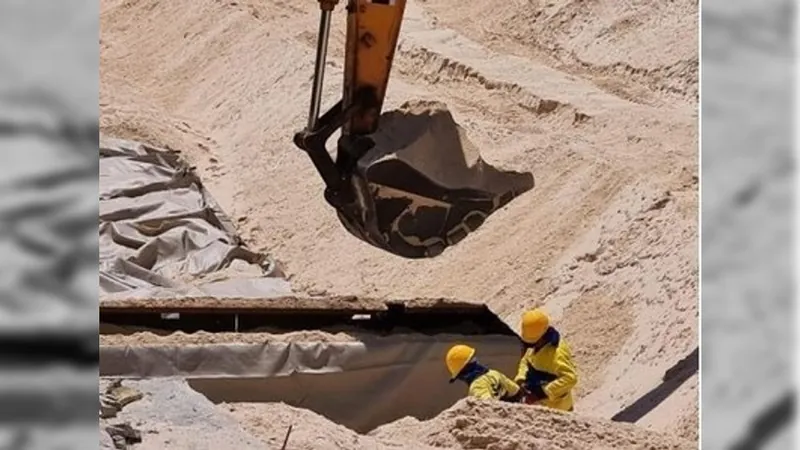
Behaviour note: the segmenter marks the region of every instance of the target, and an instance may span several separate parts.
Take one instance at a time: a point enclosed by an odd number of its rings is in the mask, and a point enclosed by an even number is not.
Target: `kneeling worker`
[[[577,383],[577,375],[569,346],[557,330],[550,325],[548,316],[541,309],[534,309],[523,314],[521,326],[521,335],[523,347],[523,353],[515,380],[524,389],[525,403],[541,405],[565,411],[573,411],[573,405],[572,390]]]
[[[493,399],[511,402],[520,402],[522,398],[522,391],[519,386],[501,372],[485,367],[475,359],[476,349],[465,345],[454,345],[448,352],[445,359],[447,368],[451,376],[450,383],[460,379],[468,385],[468,395],[479,399]]]

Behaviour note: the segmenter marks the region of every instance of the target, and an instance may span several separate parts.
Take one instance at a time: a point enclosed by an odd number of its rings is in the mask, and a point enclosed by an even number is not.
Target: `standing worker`
[[[460,380],[468,384],[468,395],[480,399],[492,399],[510,402],[520,402],[522,398],[522,391],[518,385],[499,371],[487,368],[478,362],[475,357],[476,350],[466,345],[459,344],[451,347],[446,356],[445,360],[447,368],[451,376],[449,383]]]
[[[577,383],[577,375],[569,346],[557,330],[550,325],[549,316],[539,308],[523,313],[521,324],[521,335],[523,347],[523,353],[515,380],[524,390],[525,403],[536,404],[565,411],[573,411],[573,401],[572,390]]]

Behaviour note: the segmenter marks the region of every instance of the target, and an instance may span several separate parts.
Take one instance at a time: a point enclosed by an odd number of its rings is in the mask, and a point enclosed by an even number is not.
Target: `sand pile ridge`
[[[582,416],[580,412],[570,414],[539,407],[477,400],[467,397],[430,421],[418,421],[407,418],[374,430],[370,435],[383,438],[413,437],[420,442],[441,448],[501,450],[532,449],[550,450],[571,448],[590,449],[631,449],[635,448],[662,449],[688,449],[697,447],[692,442],[670,436],[651,432],[631,424],[615,423]]]
[[[632,424],[616,423],[585,417],[579,414],[567,414],[542,408],[468,399],[460,401],[434,419],[423,421],[407,418],[385,425],[365,435],[360,435],[335,424],[312,412],[281,404],[237,404],[225,405],[226,411],[238,419],[248,432],[274,445],[282,441],[289,426],[293,427],[290,438],[291,448],[352,450],[413,448],[423,450],[434,448],[453,450],[488,450],[627,449],[680,450],[696,448],[693,442],[664,434],[649,432]]]

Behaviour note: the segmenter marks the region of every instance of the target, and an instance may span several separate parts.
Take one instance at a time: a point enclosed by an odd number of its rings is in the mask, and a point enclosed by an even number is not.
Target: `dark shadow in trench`
[[[610,419],[613,421],[633,423],[639,420],[659,405],[665,400],[687,380],[699,371],[699,347],[696,347],[691,353],[666,371],[661,384],[656,387],[641,397],[632,404],[616,414]]]

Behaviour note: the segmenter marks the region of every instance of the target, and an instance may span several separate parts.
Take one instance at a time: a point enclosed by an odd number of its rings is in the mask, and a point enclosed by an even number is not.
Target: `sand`
[[[412,101],[404,102],[399,108],[389,111],[382,115],[380,129],[370,137],[375,141],[375,147],[364,155],[359,162],[365,167],[373,165],[378,161],[390,159],[401,160],[411,167],[420,171],[430,180],[440,185],[474,189],[500,196],[513,192],[516,196],[532,188],[530,176],[505,173],[483,161],[478,148],[471,142],[465,130],[455,122],[446,104],[434,101]]]
[[[101,25],[101,128],[107,133],[181,150],[191,161],[251,247],[275,255],[297,291],[384,298],[443,297],[486,303],[513,327],[524,309],[543,304],[574,349],[581,376],[578,405],[585,414],[606,420],[660,384],[665,371],[698,346],[697,279],[697,2],[618,2],[614,0],[494,3],[478,1],[410,0],[384,108],[393,109],[408,101],[443,101],[486,162],[503,169],[534,172],[536,187],[490,217],[481,228],[434,260],[404,261],[361,242],[347,233],[322,197],[323,184],[306,155],[292,147],[291,134],[305,123],[317,25],[316,3],[247,0],[234,2],[194,1],[102,0]],[[695,375],[637,424],[675,434],[697,415],[697,379]],[[330,106],[340,95],[344,11],[335,12],[324,102]]]
[[[406,418],[379,428],[363,436],[339,426],[330,426],[327,420],[311,412],[280,404],[245,404],[225,405],[226,412],[238,419],[252,436],[259,437],[272,448],[282,442],[289,426],[294,426],[290,435],[290,448],[305,449],[332,449],[375,450],[410,448],[425,450],[431,448],[459,450],[519,450],[526,449],[549,450],[570,448],[575,449],[689,449],[697,447],[691,441],[644,430],[634,425],[608,422],[576,415],[568,415],[543,408],[464,399],[428,422]]]
[[[260,439],[270,448],[279,448],[282,444],[291,425],[287,449],[328,450],[400,450],[411,448],[426,450],[434,448],[418,442],[411,442],[405,437],[381,439],[370,436],[360,435],[342,426],[333,424],[327,419],[311,411],[294,407],[281,403],[259,404],[240,403],[221,406],[226,412],[237,419],[251,435]]]
[[[124,383],[143,394],[143,398],[128,405],[114,418],[102,420],[101,427],[126,422],[141,432],[142,442],[136,448],[155,448],[159,445],[168,445],[174,449],[211,448],[215,445],[232,444],[240,446],[235,448],[279,448],[288,437],[288,448],[300,450],[333,450],[448,449],[452,450],[581,449],[688,449],[696,447],[691,441],[647,431],[630,424],[612,423],[576,415],[570,415],[541,408],[465,399],[460,401],[434,419],[427,421],[406,418],[379,428],[365,435],[360,435],[344,427],[333,424],[318,414],[281,403],[261,404],[221,404],[216,407],[179,380],[152,380]],[[200,422],[206,427],[202,434],[197,434]]]
[[[631,424],[615,423],[584,417],[580,413],[570,414],[539,407],[493,402],[479,401],[469,398],[460,401],[430,421],[419,421],[409,418],[378,428],[369,434],[377,437],[390,438],[406,437],[441,448],[502,450],[527,449],[540,449],[547,450],[565,448],[619,449],[632,448],[665,449],[682,449],[697,448],[692,442],[657,433],[649,432]]]
[[[245,333],[227,332],[210,332],[202,331],[187,333],[181,331],[175,332],[167,332],[160,330],[139,329],[130,327],[119,327],[103,324],[101,329],[104,334],[99,335],[99,342],[101,346],[127,346],[131,347],[146,346],[159,346],[225,344],[233,343],[240,344],[257,344],[275,342],[303,342],[326,343],[390,341],[402,341],[406,339],[418,339],[422,335],[411,330],[400,328],[394,329],[391,334],[385,335],[345,326],[323,330],[315,330],[288,332],[277,330],[265,331],[257,330]],[[463,337],[464,328],[460,325],[459,332],[445,330],[434,335],[438,337]]]
[[[146,331],[137,331],[130,334],[101,334],[99,340],[100,346],[134,346],[157,345],[196,345],[226,343],[248,344],[255,343],[280,342],[343,342],[356,341],[357,337],[343,332],[335,333],[328,333],[320,331],[301,331],[289,333],[266,333],[262,332],[242,333],[213,333],[202,331],[191,333],[177,332],[166,334],[148,330]],[[118,328],[114,329],[108,325],[104,331],[123,331]]]

